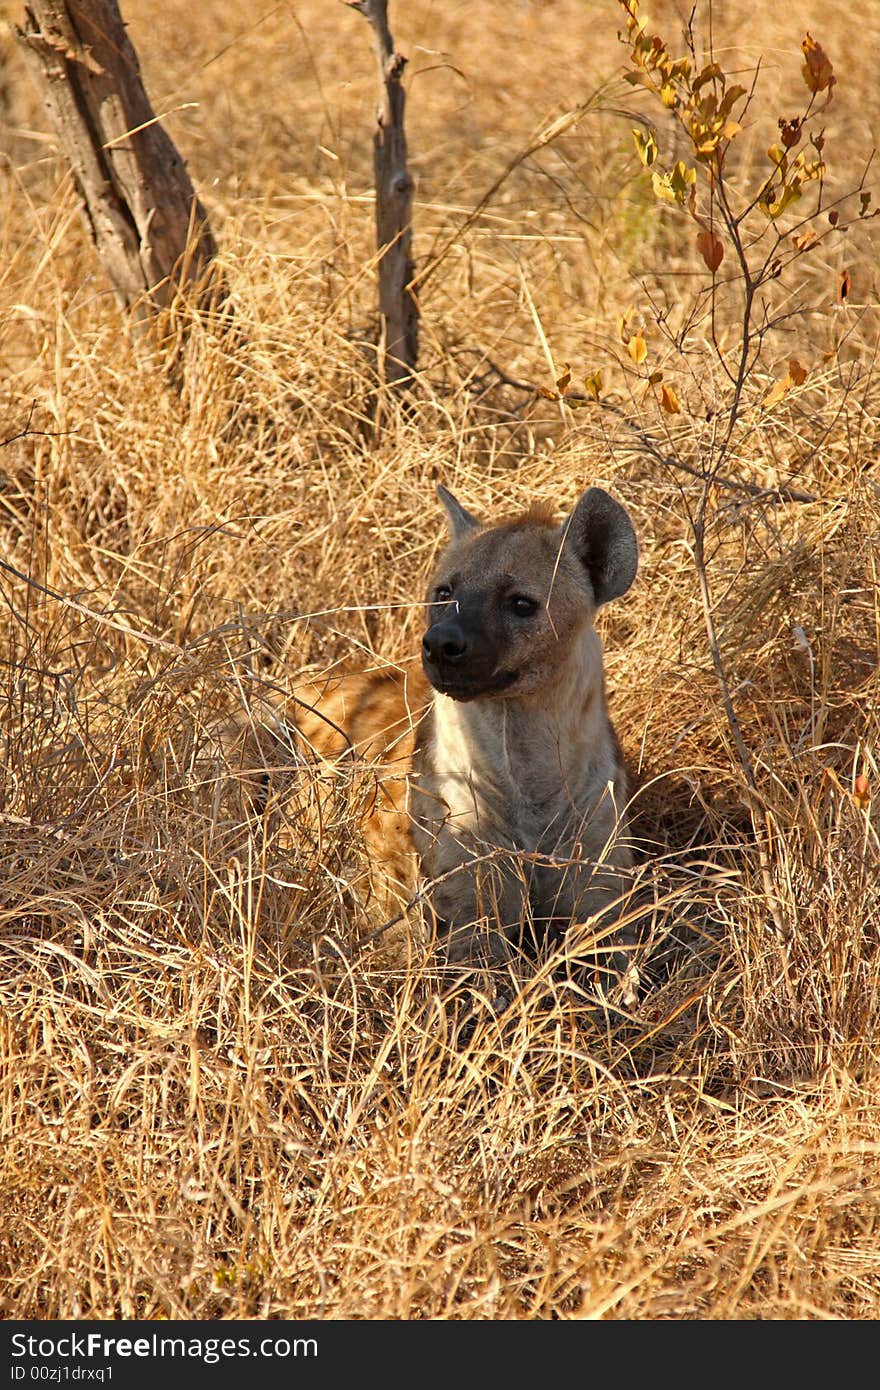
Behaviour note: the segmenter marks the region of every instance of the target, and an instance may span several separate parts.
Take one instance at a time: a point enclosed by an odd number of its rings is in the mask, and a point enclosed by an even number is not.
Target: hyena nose
[[[464,633],[457,623],[447,621],[435,624],[424,634],[422,646],[425,659],[436,664],[453,665],[461,663],[469,653],[469,643]]]

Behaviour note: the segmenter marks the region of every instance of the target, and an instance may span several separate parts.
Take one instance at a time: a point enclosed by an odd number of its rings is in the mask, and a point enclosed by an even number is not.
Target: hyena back
[[[241,820],[280,815],[310,832],[319,853],[326,829],[354,801],[367,851],[371,872],[358,878],[357,894],[375,918],[395,917],[414,892],[418,871],[410,827],[409,788],[417,724],[427,705],[427,688],[420,672],[414,681],[395,669],[385,668],[300,684],[288,698],[255,698],[248,707],[213,728],[211,742],[227,772],[232,772],[234,814]],[[222,777],[218,786],[229,796],[230,781]]]

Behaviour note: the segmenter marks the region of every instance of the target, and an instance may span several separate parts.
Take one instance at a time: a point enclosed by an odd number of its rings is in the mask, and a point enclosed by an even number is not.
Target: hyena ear
[[[470,514],[444,486],[438,484],[437,493],[445,511],[453,540],[457,541],[481,528],[482,524],[477,518]]]
[[[629,515],[622,505],[603,490],[593,487],[585,493],[560,530],[566,545],[572,548],[587,570],[591,581],[597,607],[626,593],[635,579],[638,563],[638,549],[635,531]]]

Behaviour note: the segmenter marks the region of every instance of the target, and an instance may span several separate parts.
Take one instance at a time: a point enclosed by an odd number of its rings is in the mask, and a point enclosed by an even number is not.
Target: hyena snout
[[[460,667],[467,661],[472,649],[472,642],[459,623],[453,620],[445,620],[433,624],[424,635],[422,643],[423,656],[426,664],[440,671],[444,667]]]
[[[465,701],[501,692],[509,679],[498,675],[498,652],[495,645],[489,640],[479,624],[473,624],[456,616],[441,619],[429,626],[422,639],[422,664],[426,677],[435,690],[454,699]]]

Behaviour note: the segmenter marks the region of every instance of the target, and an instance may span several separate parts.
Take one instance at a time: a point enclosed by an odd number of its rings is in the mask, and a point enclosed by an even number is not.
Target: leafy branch
[[[697,500],[682,490],[708,643],[731,738],[743,771],[767,895],[779,935],[786,935],[771,880],[769,853],[760,825],[763,815],[754,766],[737,713],[718,634],[707,553],[707,537],[723,514],[710,506],[716,488],[738,485],[731,459],[742,445],[745,404],[750,404],[750,427],[808,380],[811,368],[794,355],[769,390],[754,392],[754,374],[769,335],[807,307],[774,307],[773,288],[803,256],[857,222],[875,216],[866,184],[870,158],[856,187],[827,203],[825,133],[821,123],[838,83],[830,57],[809,32],[803,37],[801,73],[806,94],[799,111],[778,116],[778,136],[766,150],[766,163],[750,176],[746,162],[733,157],[736,143],[759,115],[760,62],[744,86],[716,60],[711,41],[702,53],[690,23],[678,53],[639,14],[639,0],[619,0],[626,24],[619,36],[629,54],[625,80],[648,96],[651,108],[632,133],[637,155],[649,179],[653,197],[692,227],[693,245],[711,279],[699,289],[687,326],[676,335],[658,310],[657,323],[683,357],[690,327],[700,316],[708,320],[707,344],[725,386],[706,415],[707,430],[694,425],[695,458],[684,460],[674,440],[663,451],[643,425],[627,421],[655,457],[701,481]],[[644,321],[629,310],[617,320],[628,372],[634,370],[667,419],[683,415],[681,387],[653,362]],[[608,406],[601,371],[593,371],[583,380],[583,392],[572,389],[572,371],[566,363],[552,388],[539,388],[543,395],[575,407]],[[845,303],[852,287],[846,270],[837,283],[837,303]],[[775,493],[744,483],[744,490],[770,498]],[[775,498],[796,498],[790,489],[778,489]],[[816,501],[812,495],[799,495],[798,501]]]

